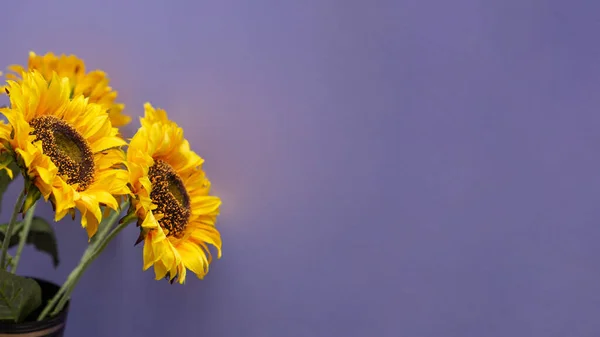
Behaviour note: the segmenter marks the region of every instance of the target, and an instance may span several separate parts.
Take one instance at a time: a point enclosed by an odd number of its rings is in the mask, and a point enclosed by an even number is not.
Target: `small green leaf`
[[[18,174],[19,168],[17,164],[13,159],[11,155],[8,151],[6,151],[0,154],[0,212],[1,208],[2,198],[10,183],[14,180],[14,176]],[[11,171],[12,175],[8,173],[8,169]]]
[[[35,216],[32,220],[31,227],[26,242],[29,244],[33,244],[36,249],[48,254],[52,257],[54,267],[57,267],[59,263],[59,258],[58,249],[54,233],[53,228],[45,219]],[[9,248],[18,245],[20,232],[23,230],[23,220],[16,223],[10,242]],[[8,224],[0,224],[0,242],[4,239],[4,235]]]
[[[41,289],[35,280],[29,278],[21,277],[0,269],[0,320],[12,320],[16,322],[23,321],[27,316],[41,305]]]

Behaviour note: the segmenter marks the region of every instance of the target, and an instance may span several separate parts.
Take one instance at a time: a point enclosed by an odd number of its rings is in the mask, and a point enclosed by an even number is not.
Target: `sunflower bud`
[[[37,187],[29,180],[27,180],[26,183],[26,198],[20,211],[20,213],[24,215],[40,198],[41,197],[41,193]]]

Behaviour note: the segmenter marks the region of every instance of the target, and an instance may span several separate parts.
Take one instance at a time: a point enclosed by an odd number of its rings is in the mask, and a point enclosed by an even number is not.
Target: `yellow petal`
[[[94,196],[87,194],[79,193],[79,199],[75,200],[77,206],[80,210],[84,209],[88,210],[89,216],[93,216],[98,224],[102,218],[102,213],[98,201]]]
[[[88,190],[84,192],[81,193],[89,194],[93,194],[93,198],[97,200],[97,202],[101,203],[114,210],[116,210],[120,207],[117,201],[113,195],[107,191],[103,190]]]
[[[192,229],[190,235],[190,239],[199,244],[205,242],[212,245],[217,248],[218,254],[218,258],[221,258],[222,253],[221,251],[222,243],[221,239],[220,234],[217,229],[211,226],[201,225],[196,225],[196,227]]]
[[[183,262],[187,268],[196,274],[199,278],[203,278],[206,273],[207,273],[209,268],[207,259],[204,253],[199,246],[189,243],[184,243],[177,247]]]
[[[154,264],[155,278],[157,280],[159,280],[164,279],[168,271],[167,267],[161,262],[159,261]]]
[[[148,212],[142,224],[141,225],[142,228],[149,229],[155,229],[159,228],[158,222],[152,213],[153,212]],[[159,238],[164,241],[164,235],[163,233],[163,237]],[[157,233],[152,236],[154,237],[158,235],[158,233]],[[162,229],[161,231],[158,232],[162,232]]]
[[[118,137],[105,137],[92,144],[91,145],[91,150],[95,153],[96,153],[109,149],[126,145],[127,143],[122,138]]]
[[[221,204],[220,198],[213,196],[194,196],[189,199],[192,205],[192,214],[213,214],[217,212]]]

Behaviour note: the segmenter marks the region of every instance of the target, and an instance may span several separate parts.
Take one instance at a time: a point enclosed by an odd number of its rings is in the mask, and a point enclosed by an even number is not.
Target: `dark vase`
[[[58,315],[51,317],[47,317],[41,321],[35,321],[47,303],[58,291],[60,287],[53,283],[36,278],[32,278],[40,285],[42,292],[42,306],[30,314],[23,322],[17,323],[4,321],[0,321],[0,337],[15,337],[19,336],[28,337],[62,337],[64,333],[66,324],[69,306],[69,301]]]

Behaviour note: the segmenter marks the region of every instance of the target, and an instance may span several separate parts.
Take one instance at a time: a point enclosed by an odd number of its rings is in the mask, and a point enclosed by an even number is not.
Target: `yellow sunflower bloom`
[[[221,202],[218,197],[209,195],[210,183],[202,169],[203,159],[191,150],[189,143],[184,137],[182,129],[168,119],[166,112],[160,109],[155,109],[147,102],[145,106],[145,117],[141,119],[141,127],[131,140],[127,153],[127,162],[130,172],[132,190],[135,196],[134,205],[141,232],[139,241],[144,240],[143,257],[145,271],[153,265],[157,280],[168,277],[171,282],[177,281],[183,285],[186,277],[186,268],[202,279],[207,274],[211,260],[211,254],[207,245],[217,247],[219,259],[221,255],[221,239],[215,224]]]
[[[127,143],[118,135],[118,129],[112,126],[110,120],[101,105],[89,103],[87,98],[80,95],[70,99],[71,86],[67,77],[60,78],[55,72],[49,81],[38,71],[22,73],[22,81],[9,81],[5,88],[10,100],[10,107],[0,109],[7,119],[12,133],[0,132],[0,135],[16,155],[23,170],[39,190],[46,201],[50,201],[55,209],[55,221],[59,221],[67,214],[74,216],[75,208],[81,212],[81,223],[90,238],[96,233],[102,214],[100,206],[104,205],[115,210],[119,207],[115,196],[131,193],[128,188],[129,175],[127,170],[116,167],[125,163],[125,153],[119,148]]]
[[[71,85],[71,97],[82,95],[88,98],[90,103],[96,103],[102,105],[109,115],[112,125],[116,127],[124,126],[131,121],[131,117],[123,114],[124,104],[116,103],[117,93],[109,85],[109,80],[106,74],[102,71],[96,70],[86,73],[85,65],[83,61],[74,55],[61,55],[57,56],[51,52],[44,55],[37,55],[33,52],[29,52],[29,56],[27,69],[19,65],[13,65],[8,68],[16,74],[6,74],[7,79],[20,81],[20,76],[25,72],[36,70],[40,72],[48,82],[52,77],[55,71],[59,77],[68,77]]]

